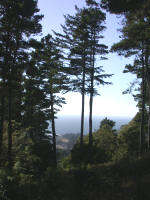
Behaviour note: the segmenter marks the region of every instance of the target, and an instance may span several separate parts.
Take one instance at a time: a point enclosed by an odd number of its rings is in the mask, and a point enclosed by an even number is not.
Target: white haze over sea
[[[80,116],[67,116],[63,115],[65,116],[57,116],[59,117],[55,120],[56,124],[56,132],[59,136],[60,133],[60,135],[68,133],[80,133]],[[131,117],[110,117],[108,116],[107,118],[112,120],[116,122],[116,123],[115,127],[118,131],[122,125],[128,124],[128,122],[133,118]],[[97,130],[99,128],[100,124],[100,122],[106,117],[100,116],[93,116],[93,131]],[[88,124],[88,117],[85,117],[84,132],[84,134],[87,134],[88,132],[89,127]]]

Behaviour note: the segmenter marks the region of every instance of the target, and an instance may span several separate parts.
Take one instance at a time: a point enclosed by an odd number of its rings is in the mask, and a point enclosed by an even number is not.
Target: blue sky
[[[98,116],[128,116],[133,117],[138,110],[136,106],[136,103],[131,95],[127,94],[128,95],[122,95],[122,92],[128,88],[130,84],[136,78],[130,74],[123,74],[122,72],[126,64],[132,63],[132,59],[126,59],[115,54],[110,53],[108,56],[108,60],[98,62],[98,64],[102,65],[106,73],[114,74],[110,81],[114,84],[98,88],[101,96],[94,97],[93,115]],[[64,19],[63,15],[69,14],[73,15],[75,12],[74,6],[75,4],[79,7],[83,7],[85,4],[84,0],[52,0],[54,1],[46,0],[38,0],[38,6],[40,10],[40,13],[44,14],[44,17],[42,21],[43,31],[43,36],[49,33],[52,34],[52,30],[58,32],[62,32],[60,24],[64,24]],[[119,41],[119,32],[116,31],[121,25],[120,21],[122,20],[114,15],[111,15],[107,13],[106,24],[105,24],[107,28],[104,33],[104,38],[102,42],[110,47],[115,42]],[[69,93],[65,95],[66,103],[63,107],[59,113],[59,115],[80,115],[81,109],[81,95],[77,93]],[[85,114],[88,115],[89,110],[88,109],[89,100],[86,96]]]

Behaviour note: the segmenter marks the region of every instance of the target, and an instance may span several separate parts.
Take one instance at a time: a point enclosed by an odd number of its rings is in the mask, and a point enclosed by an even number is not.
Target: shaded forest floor
[[[34,199],[43,200],[84,200],[150,200],[150,155],[149,153],[143,158],[135,161],[123,160],[116,163],[110,163],[92,166],[88,166],[87,168],[83,169],[66,169],[68,170],[48,168],[43,174],[33,174],[25,173],[16,174],[12,171],[8,176],[7,172],[7,179],[3,177],[1,180],[1,187],[4,183],[5,191],[5,197],[1,198],[3,200],[21,200],[36,200]]]
[[[70,171],[66,173],[65,183],[66,187],[67,195],[67,199],[71,199],[73,200],[77,199],[102,200],[150,200],[150,153],[143,158],[139,160],[131,161],[127,160],[123,160],[117,163],[112,163],[94,166],[88,169],[76,170]]]

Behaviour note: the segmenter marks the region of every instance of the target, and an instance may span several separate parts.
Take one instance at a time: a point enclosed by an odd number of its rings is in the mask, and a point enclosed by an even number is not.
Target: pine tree
[[[48,122],[47,122],[49,118],[48,109],[51,103],[47,100],[46,95],[44,88],[44,80],[42,76],[41,75],[37,57],[35,52],[31,52],[31,59],[28,64],[28,69],[26,69],[26,75],[23,86],[24,86],[24,93],[22,101],[23,107],[23,114],[22,119],[23,117],[22,124],[23,128],[28,128],[28,134],[32,139],[32,140],[36,142],[37,141],[44,138],[48,128]]]
[[[109,77],[111,75],[102,74],[102,67],[95,69],[95,55],[103,55],[107,53],[107,46],[102,44],[98,44],[98,39],[103,37],[98,35],[105,27],[101,25],[98,27],[99,22],[101,24],[105,18],[105,14],[98,10],[100,9],[93,7],[89,8],[78,9],[80,8],[76,7],[76,12],[75,16],[66,15],[65,20],[65,26],[63,26],[64,35],[58,34],[56,36],[61,36],[61,40],[63,44],[68,50],[68,57],[70,61],[71,72],[72,78],[72,83],[74,91],[78,91],[81,93],[82,97],[81,120],[80,146],[82,149],[83,143],[84,121],[84,104],[85,94],[89,93],[91,94],[90,119],[90,129],[91,131],[92,125],[92,107],[93,95],[96,94],[96,89],[94,89],[94,81],[98,84],[100,83],[104,84],[103,78]],[[99,16],[99,21],[91,21],[91,19],[95,19],[95,14],[98,19]],[[92,132],[90,131],[90,137],[89,137],[92,142]],[[93,6],[98,5],[93,0],[92,4]],[[95,26],[94,28],[94,23],[97,23]],[[87,2],[90,3],[92,2]]]
[[[80,140],[80,148],[82,148],[83,144],[84,123],[84,113],[86,88],[87,72],[87,66],[89,62],[89,58],[88,53],[89,51],[87,41],[88,43],[88,34],[86,31],[86,26],[85,21],[83,17],[83,11],[76,6],[75,5],[76,12],[75,16],[73,16],[69,15],[65,16],[65,25],[62,26],[64,34],[55,34],[60,38],[62,45],[66,50],[67,48],[67,59],[69,60],[69,64],[70,68],[68,72],[69,72],[71,77],[71,81],[70,84],[73,91],[82,93],[81,94],[82,103],[81,110],[81,119]]]
[[[144,119],[145,113],[144,115],[145,110],[146,98],[147,94],[146,87],[148,81],[149,73],[149,37],[148,20],[149,16],[146,16],[143,11],[146,8],[141,8],[141,11],[137,10],[136,12],[130,12],[125,15],[125,17],[122,30],[122,40],[120,43],[113,46],[113,49],[126,57],[134,55],[136,55],[136,58],[133,67],[128,66],[129,73],[130,72],[137,74],[137,78],[142,78],[141,85],[141,125],[140,138],[139,143],[140,141],[139,148],[139,153],[143,153],[144,149],[144,142],[145,138],[144,127]]]
[[[59,95],[61,94],[59,93],[65,93],[69,91],[69,78],[67,77],[66,70],[67,70],[63,62],[64,58],[60,49],[56,39],[55,41],[52,36],[49,33],[48,35],[41,39],[42,48],[38,51],[38,49],[36,53],[39,58],[39,68],[41,76],[44,81],[43,89],[44,89],[46,95],[46,99],[48,99],[50,104],[49,115],[49,119],[51,123],[51,130],[53,147],[54,159],[54,165],[57,166],[56,147],[56,136],[55,121],[56,115],[63,103],[65,103],[65,99]]]
[[[130,11],[134,11],[141,7],[141,5],[146,3],[146,0],[102,0],[101,3],[101,7],[112,13],[119,14],[123,14]]]
[[[106,82],[102,79],[110,77],[111,75],[101,73],[103,72],[102,67],[97,67],[96,64],[96,56],[100,56],[102,60],[103,59],[107,59],[102,55],[104,55],[108,53],[107,46],[99,43],[99,40],[103,38],[103,37],[102,33],[105,28],[103,24],[105,20],[105,14],[99,9],[98,5],[95,1],[91,0],[93,1],[87,1],[88,7],[83,11],[84,13],[85,22],[86,26],[86,30],[89,36],[88,41],[89,56],[90,60],[89,71],[89,83],[88,91],[90,95],[89,110],[89,146],[92,147],[93,140],[92,133],[92,124],[93,124],[92,120],[93,104],[93,98],[96,93],[97,95],[95,84],[109,84],[109,82]]]
[[[37,5],[37,1],[22,0],[21,2],[18,0],[7,0],[5,1],[1,1],[0,4],[2,15],[0,21],[1,21],[2,39],[2,43],[4,47],[3,56],[3,61],[6,65],[1,68],[4,73],[3,78],[3,82],[7,82],[7,94],[6,94],[8,101],[8,154],[9,166],[13,165],[12,164],[12,158],[11,154],[12,148],[12,119],[14,118],[12,108],[13,110],[13,104],[17,98],[13,93],[15,89],[14,88],[16,84],[16,74],[22,76],[23,72],[23,69],[21,74],[20,71],[20,59],[23,58],[26,51],[27,43],[27,39],[31,34],[35,34],[41,31],[41,26],[39,22],[43,16],[37,15],[34,14],[38,12]],[[1,123],[3,123],[4,117],[4,113],[2,109],[2,113]],[[4,109],[4,94],[2,100],[2,106]],[[1,132],[4,131],[1,128]],[[1,133],[1,137],[3,134]],[[23,66],[23,60],[22,63]],[[20,77],[19,80],[20,82]]]

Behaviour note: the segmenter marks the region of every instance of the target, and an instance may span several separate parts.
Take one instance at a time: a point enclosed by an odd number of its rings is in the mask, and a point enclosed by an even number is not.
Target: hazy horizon
[[[60,114],[56,120],[55,119],[56,125],[56,133],[62,135],[60,134],[73,133],[80,133],[80,116],[78,115],[66,115],[60,116]],[[106,117],[116,122],[115,128],[118,130],[123,125],[127,124],[133,117],[124,116],[93,116],[93,131],[95,131],[99,128],[100,124],[101,121]],[[85,134],[89,133],[88,132],[88,116],[85,116],[84,133]]]

